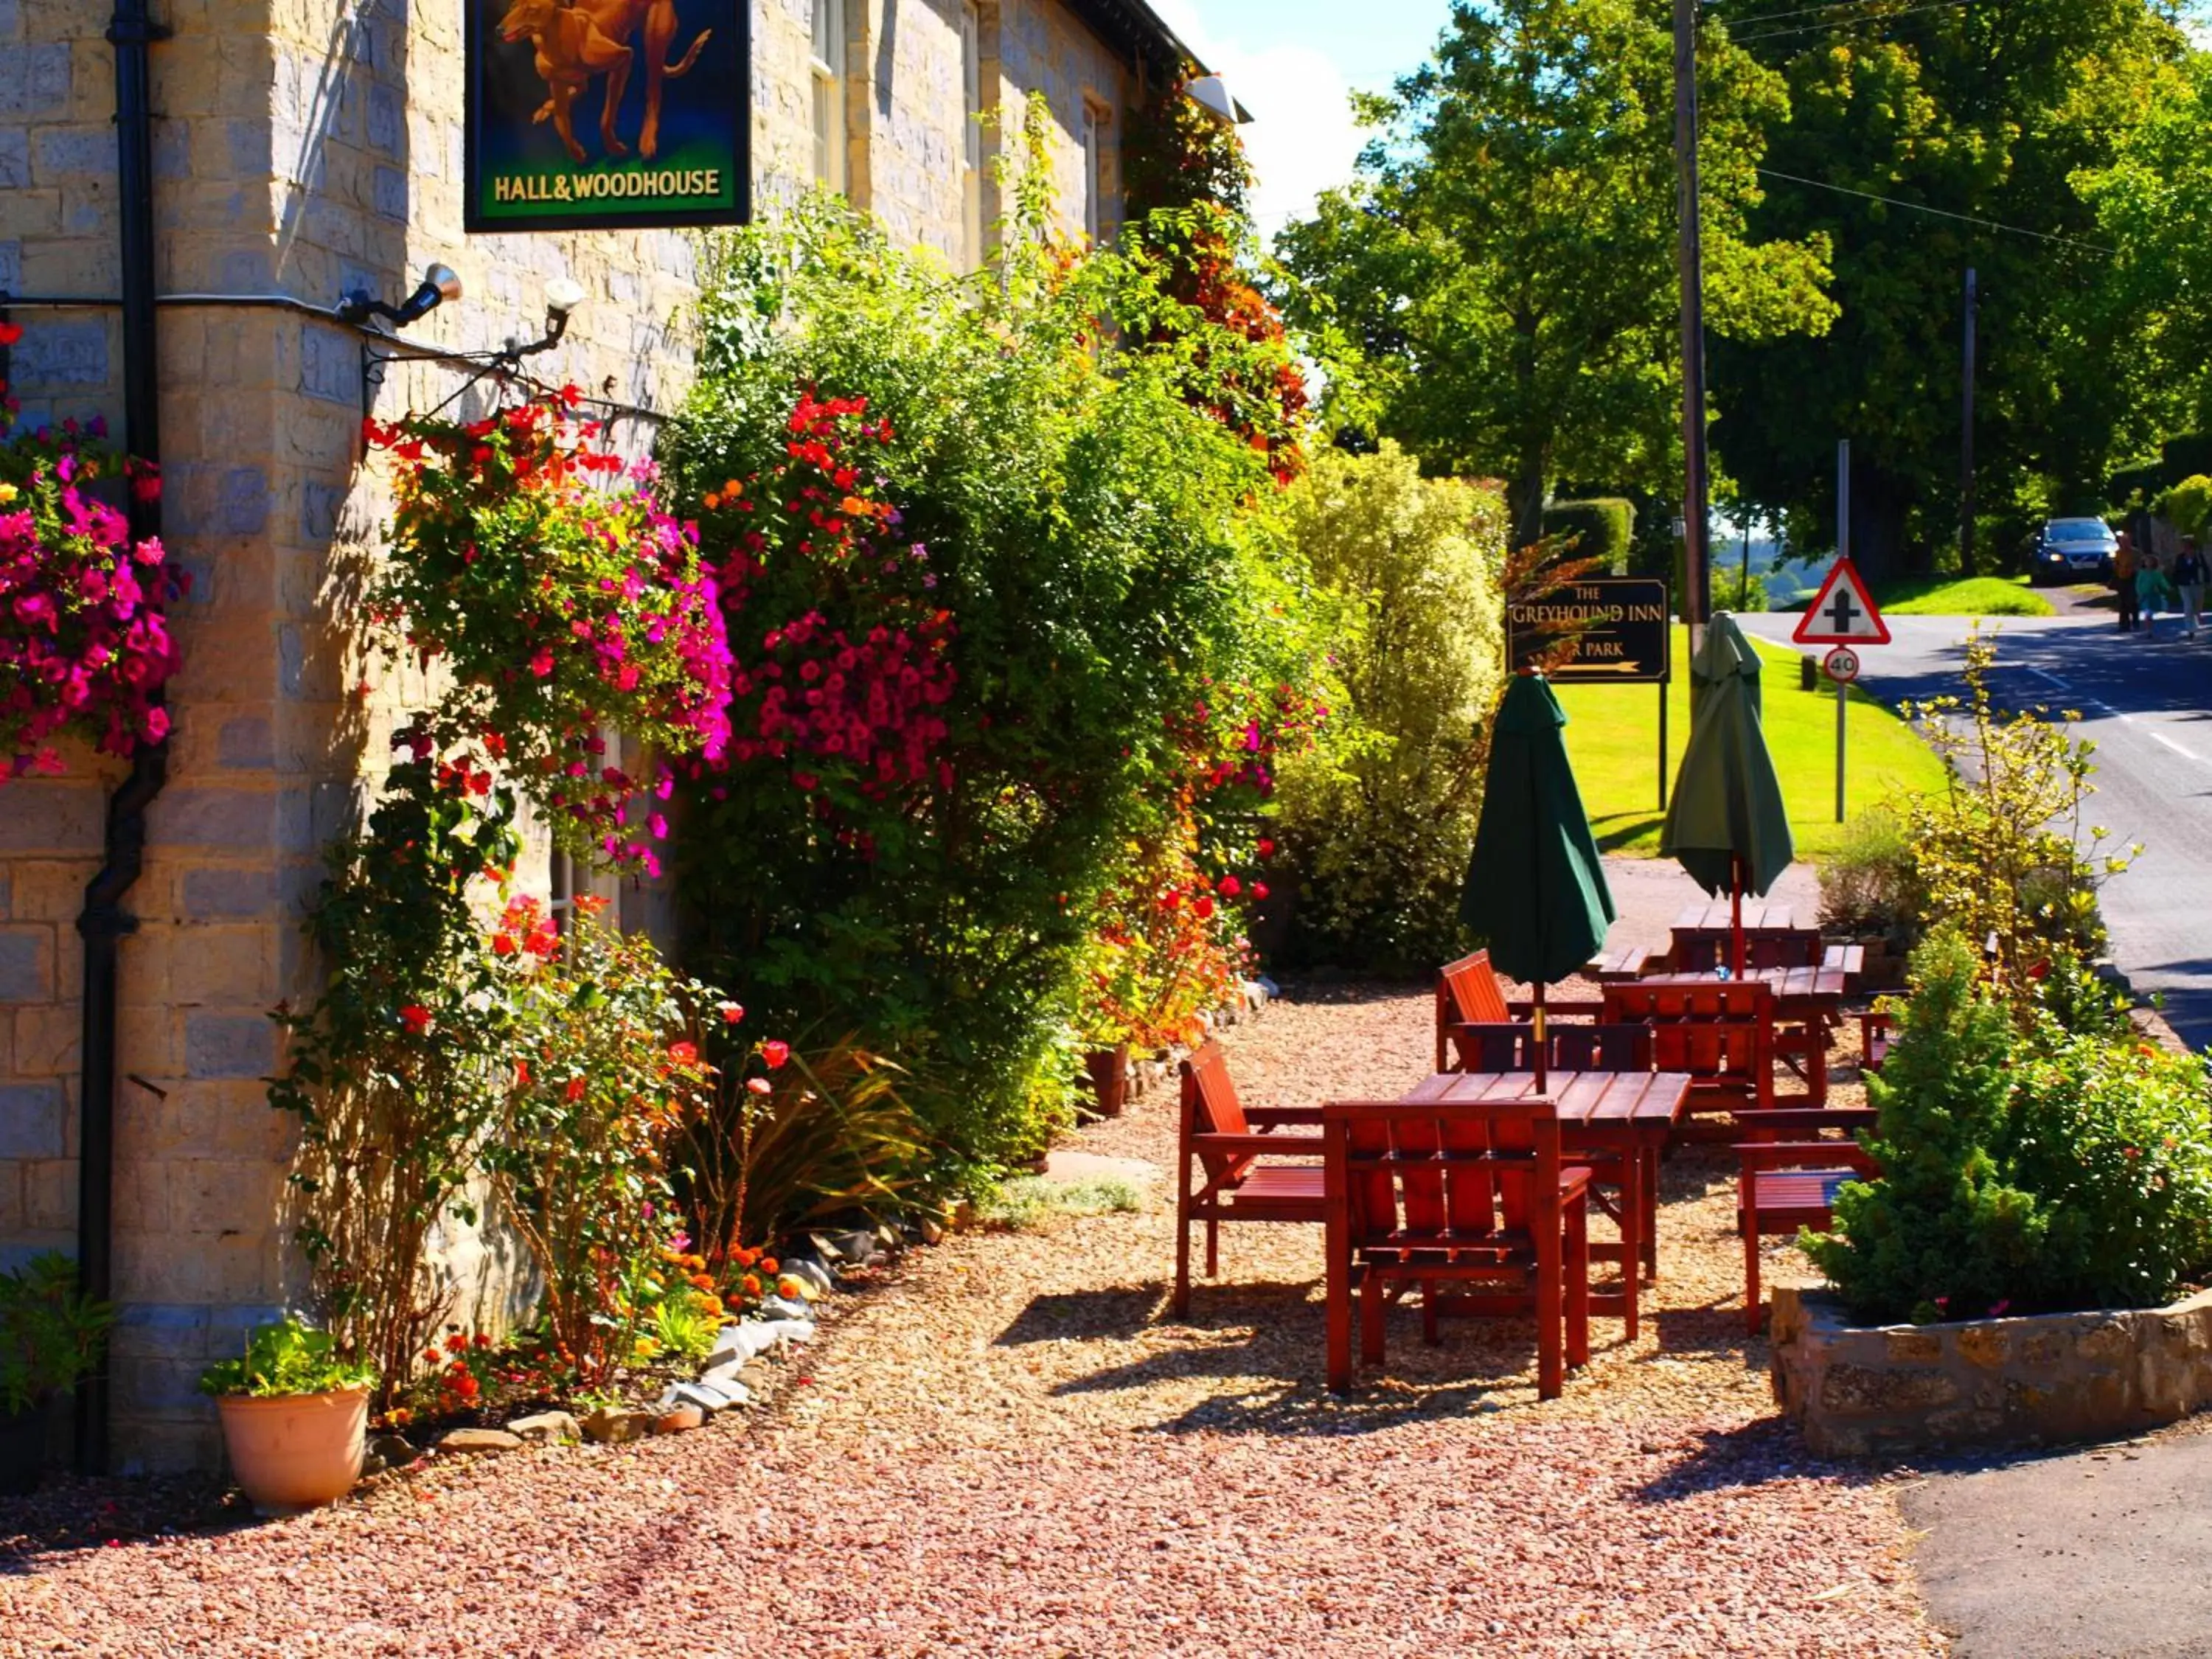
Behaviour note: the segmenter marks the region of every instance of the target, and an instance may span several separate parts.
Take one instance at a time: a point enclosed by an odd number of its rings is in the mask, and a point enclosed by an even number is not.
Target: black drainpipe
[[[80,1092],[78,1259],[82,1287],[94,1298],[112,1299],[113,1130],[116,1088],[118,941],[138,926],[122,902],[143,868],[146,809],[167,781],[168,753],[165,743],[140,748],[127,779],[108,802],[103,867],[88,884],[76,926],[84,941]],[[160,459],[149,47],[169,33],[150,18],[146,0],[118,0],[106,36],[115,54],[124,411],[126,449],[138,462],[157,469]],[[109,1381],[105,1364],[80,1386],[76,1395],[76,1455],[81,1473],[104,1474],[108,1462]],[[134,539],[159,534],[159,498],[143,500],[133,491],[128,510]]]

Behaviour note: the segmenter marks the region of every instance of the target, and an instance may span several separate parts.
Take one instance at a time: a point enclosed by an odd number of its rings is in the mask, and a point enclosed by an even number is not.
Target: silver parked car
[[[2067,518],[2047,520],[2039,533],[2030,563],[2031,581],[2036,585],[2069,581],[2111,580],[2118,544],[2114,534],[2103,520],[2093,518]]]

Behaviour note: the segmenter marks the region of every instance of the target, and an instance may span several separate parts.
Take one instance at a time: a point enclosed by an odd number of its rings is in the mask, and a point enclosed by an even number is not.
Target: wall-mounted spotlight
[[[546,343],[556,343],[564,334],[572,312],[584,302],[586,295],[583,286],[571,277],[562,276],[550,279],[545,286],[547,329]]]
[[[463,291],[460,279],[449,267],[434,262],[427,268],[422,283],[403,304],[396,307],[359,290],[344,297],[335,312],[341,320],[356,325],[366,322],[371,315],[381,316],[401,328],[415,322],[444,301],[459,300]]]

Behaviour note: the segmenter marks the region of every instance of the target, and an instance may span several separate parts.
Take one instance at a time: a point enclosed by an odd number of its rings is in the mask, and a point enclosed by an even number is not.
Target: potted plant
[[[45,1450],[47,1401],[94,1370],[112,1309],[87,1297],[77,1290],[75,1262],[58,1252],[35,1255],[20,1269],[0,1275],[0,1493],[23,1494],[35,1487]]]
[[[216,1397],[231,1471],[258,1514],[282,1514],[333,1502],[352,1490],[363,1468],[368,1398],[376,1379],[373,1367],[341,1358],[330,1334],[289,1316],[252,1330],[241,1357],[211,1366],[201,1377],[200,1389]]]

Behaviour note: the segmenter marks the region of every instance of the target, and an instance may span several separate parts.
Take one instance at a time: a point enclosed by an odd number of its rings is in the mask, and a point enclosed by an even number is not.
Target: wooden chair
[[[1479,951],[1440,969],[1436,990],[1435,1071],[1441,1073],[1450,1069],[1450,1029],[1461,1024],[1504,1024],[1532,1018],[1534,1006],[1531,1001],[1508,1001],[1492,967],[1487,951]],[[1595,1017],[1602,1006],[1592,1000],[1547,1001],[1547,1017]]]
[[[1885,1064],[1895,1040],[1892,1013],[1886,1010],[1878,1009],[1860,1014],[1862,1038],[1862,1073],[1879,1072]]]
[[[1453,1296],[1453,1310],[1535,1314],[1540,1396],[1557,1397],[1567,1369],[1589,1363],[1588,1170],[1563,1164],[1556,1108],[1547,1100],[1490,1103],[1332,1103],[1323,1107],[1328,1267],[1327,1373],[1330,1389],[1346,1392],[1353,1382],[1352,1297],[1358,1293],[1361,1362],[1383,1364],[1385,1308],[1411,1289],[1424,1293],[1425,1335],[1434,1341],[1442,1285],[1474,1286],[1488,1293]]]
[[[1223,1222],[1318,1224],[1324,1219],[1322,1170],[1316,1163],[1285,1163],[1268,1155],[1314,1160],[1323,1150],[1320,1134],[1293,1135],[1273,1133],[1282,1127],[1321,1124],[1319,1108],[1243,1109],[1218,1045],[1209,1042],[1182,1063],[1177,1183],[1177,1259],[1172,1310],[1178,1317],[1188,1313],[1190,1292],[1189,1261],[1191,1224],[1202,1220],[1206,1226],[1206,1273],[1211,1279],[1218,1273],[1218,1228]],[[1192,1188],[1194,1163],[1204,1177],[1195,1191]]]
[[[1653,1070],[1652,1029],[1644,1024],[1566,1024],[1547,1027],[1545,1048],[1547,1068],[1561,1073],[1589,1071],[1625,1072]],[[1458,1070],[1473,1073],[1531,1072],[1534,1069],[1535,1034],[1533,1024],[1461,1024],[1452,1026],[1450,1037]]]
[[[1697,1115],[1771,1110],[1774,1105],[1774,1000],[1769,987],[1757,981],[1721,981],[1660,979],[1605,987],[1601,1023],[1647,1024],[1653,1032],[1653,1066],[1661,1072],[1688,1073],[1694,1080],[1686,1109],[1693,1122]]]
[[[1643,1261],[1642,1241],[1628,1239],[1626,1188],[1639,1172],[1632,1161],[1647,1156],[1630,1146],[1601,1151],[1584,1146],[1574,1152],[1575,1161],[1590,1170],[1590,1199],[1622,1231],[1621,1245],[1593,1244],[1592,1259],[1620,1259],[1624,1293],[1628,1299],[1626,1334],[1632,1341],[1638,1333],[1640,1282],[1644,1270],[1656,1264]],[[1655,1048],[1652,1028],[1644,1024],[1564,1024],[1547,1029],[1546,1066],[1551,1073],[1652,1072]],[[1457,1025],[1451,1033],[1460,1070],[1473,1073],[1528,1073],[1534,1071],[1535,1030],[1530,1024]],[[1656,1188],[1656,1158],[1649,1172],[1653,1193]]]
[[[1779,1109],[1750,1121],[1749,1138],[1735,1146],[1740,1163],[1738,1226],[1745,1256],[1747,1330],[1756,1335],[1762,1325],[1759,1245],[1764,1236],[1796,1237],[1802,1228],[1824,1229],[1832,1224],[1835,1194],[1847,1182],[1876,1177],[1879,1167],[1852,1136],[1875,1127],[1877,1114],[1869,1108],[1816,1110]],[[1842,1131],[1843,1139],[1820,1139],[1822,1131]]]

